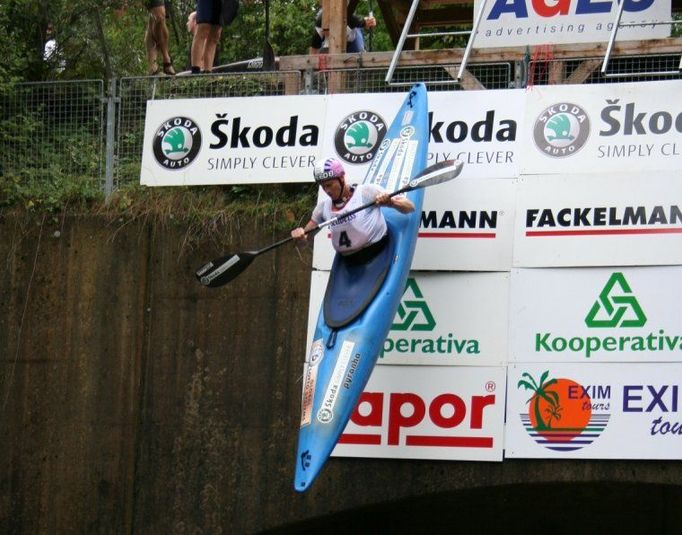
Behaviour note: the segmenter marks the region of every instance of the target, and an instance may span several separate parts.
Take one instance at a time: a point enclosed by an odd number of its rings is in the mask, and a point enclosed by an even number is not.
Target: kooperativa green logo
[[[436,321],[419,286],[414,278],[409,278],[388,337],[385,339],[380,357],[408,355],[419,357],[456,357],[464,355],[473,356],[480,354],[480,341],[476,339],[459,338],[454,332],[436,332]]]
[[[397,310],[397,317],[399,321],[393,323],[390,329],[396,331],[432,331],[436,325],[434,318],[415,279],[409,278],[401,301]]]
[[[585,319],[586,326],[593,328],[640,327],[646,324],[647,318],[638,302],[622,272],[614,272],[609,279]]]

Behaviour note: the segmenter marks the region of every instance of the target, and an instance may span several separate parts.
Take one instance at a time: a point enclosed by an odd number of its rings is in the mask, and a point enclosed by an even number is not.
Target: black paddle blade
[[[456,178],[461,172],[463,164],[460,160],[445,160],[432,165],[426,168],[413,178],[407,186],[411,189],[415,189],[419,187],[428,187],[442,183]]]
[[[274,52],[269,42],[265,43],[262,61],[262,71],[275,71],[276,62]]]
[[[210,262],[206,264],[196,271],[195,275],[201,284],[207,287],[214,288],[222,286],[230,282],[249,266],[257,254],[249,252],[241,252],[237,254],[229,254]]]

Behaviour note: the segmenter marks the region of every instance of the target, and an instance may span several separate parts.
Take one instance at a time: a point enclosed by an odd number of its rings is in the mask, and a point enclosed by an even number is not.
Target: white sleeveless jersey
[[[358,212],[348,217],[341,219],[330,226],[333,248],[341,254],[350,254],[379,241],[387,232],[386,222],[378,205]],[[316,224],[320,223],[373,201],[377,195],[386,191],[378,186],[369,184],[355,185],[354,193],[345,206],[340,210],[334,210],[331,198],[328,197],[319,203],[314,210],[311,218]]]

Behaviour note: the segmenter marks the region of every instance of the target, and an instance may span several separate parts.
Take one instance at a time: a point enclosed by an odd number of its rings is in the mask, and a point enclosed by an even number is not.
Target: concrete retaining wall
[[[559,503],[545,504],[547,484],[591,485],[591,496],[607,482],[610,495],[623,488],[623,500],[611,499],[613,511],[592,508],[627,531],[656,516],[652,529],[676,525],[682,509],[682,467],[680,462],[510,461],[491,463],[331,459],[313,488],[303,496],[292,491],[299,412],[302,363],[304,358],[311,256],[288,245],[261,257],[233,283],[218,290],[204,289],[192,278],[196,267],[225,251],[218,245],[182,249],[185,228],[85,218],[0,219],[0,533],[251,533],[307,521],[310,529],[327,529],[342,517],[346,527],[361,527],[353,510],[373,507],[377,527],[408,526],[407,517],[425,527],[444,522],[446,511],[462,513],[454,522],[460,527],[480,525],[463,496],[477,496],[478,511],[497,511],[498,519],[523,517],[525,504],[529,517],[538,522],[538,508],[566,514]],[[260,226],[224,248],[238,251],[269,243],[281,236]],[[623,515],[622,501],[647,483],[659,490],[643,494],[658,505]],[[514,507],[499,498],[508,490],[526,497]],[[578,514],[589,509],[569,505]]]

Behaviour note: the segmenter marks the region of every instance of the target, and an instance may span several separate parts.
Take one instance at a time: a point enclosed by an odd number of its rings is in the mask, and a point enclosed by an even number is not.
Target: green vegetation
[[[106,79],[147,74],[144,35],[148,14],[143,0],[9,0],[0,4],[0,42],[13,45],[3,47],[3,59],[0,69],[1,84],[16,81]],[[277,55],[307,54],[309,47],[315,14],[318,7],[318,0],[279,0],[270,2],[270,32],[269,41]],[[262,0],[241,1],[237,18],[232,24],[223,29],[219,51],[220,63],[227,63],[261,57],[265,42],[264,4]],[[185,27],[188,14],[195,9],[195,0],[172,0],[167,15],[171,53],[177,70],[186,70],[192,38]],[[388,50],[391,46],[379,13],[375,10],[379,21],[372,37],[373,50]],[[44,44],[48,39],[52,27],[58,47],[56,56],[50,61],[43,60]],[[370,9],[367,2],[360,2],[356,13],[363,15]],[[65,68],[59,69],[62,61]]]

